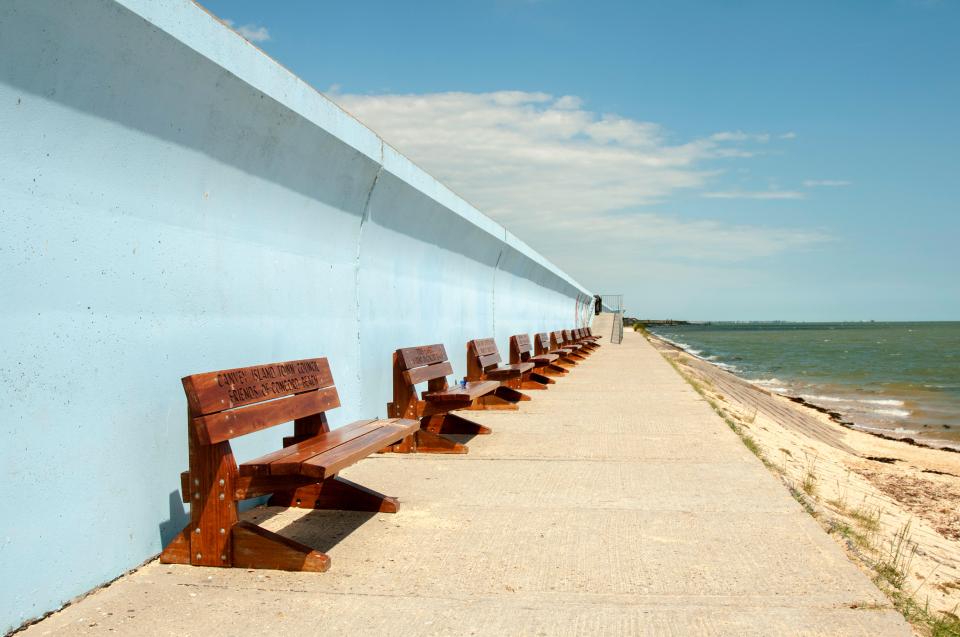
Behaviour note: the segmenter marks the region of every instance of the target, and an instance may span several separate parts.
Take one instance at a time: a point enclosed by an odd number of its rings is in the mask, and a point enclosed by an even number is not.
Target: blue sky
[[[598,2],[497,0],[461,2],[263,2],[227,0],[203,3],[270,55],[351,112],[411,158],[595,291],[624,293],[629,315],[696,319],[891,320],[960,319],[960,1],[882,0],[835,2]]]

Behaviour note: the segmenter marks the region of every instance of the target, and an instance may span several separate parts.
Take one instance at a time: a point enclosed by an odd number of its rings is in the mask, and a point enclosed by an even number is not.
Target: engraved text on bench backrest
[[[406,383],[413,385],[426,381],[448,376],[454,372],[448,360],[444,345],[438,344],[425,346],[405,348],[397,350],[397,360]]]
[[[315,358],[224,370],[187,376],[182,381],[199,438],[206,443],[218,442],[322,412],[340,406],[339,399],[327,358]]]
[[[473,344],[481,368],[485,368],[498,364],[502,361],[494,338],[484,338],[482,339],[474,339]]]
[[[513,337],[514,338],[519,352],[523,353],[530,352],[532,348],[528,334],[520,334]]]

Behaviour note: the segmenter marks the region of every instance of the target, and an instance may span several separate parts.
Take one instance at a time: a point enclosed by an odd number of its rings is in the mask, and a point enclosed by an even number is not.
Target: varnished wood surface
[[[212,413],[333,385],[332,373],[326,358],[315,358],[260,365],[191,375],[183,378],[182,382],[191,410],[197,415]]]
[[[423,392],[423,399],[432,402],[458,402],[471,401],[494,391],[499,387],[499,383],[495,381],[468,381],[465,386],[455,385],[443,390]]]
[[[454,372],[450,361],[441,361],[441,362],[406,370],[402,372],[402,376],[405,382],[410,385],[416,385],[431,380],[448,376]]]
[[[180,476],[185,501],[190,502],[190,524],[162,551],[165,562],[210,566],[322,571],[329,567],[329,557],[277,535],[238,521],[237,501],[272,493],[275,501],[287,497],[296,506],[341,507],[358,510],[396,511],[396,500],[356,485],[335,484],[324,487],[340,470],[417,432],[421,424],[416,420],[399,419],[359,421],[330,432],[324,412],[341,404],[325,357],[194,375],[182,379],[189,406],[188,419],[189,470]],[[293,420],[295,434],[284,439],[286,447],[238,467],[228,440]]]
[[[536,362],[541,362],[546,364],[554,362],[560,357],[556,354],[541,354],[543,355],[532,356],[529,360]]]
[[[440,344],[403,348],[396,350],[396,353],[401,369],[406,370],[418,367],[442,362],[448,360],[444,346]]]
[[[389,419],[385,420],[359,421],[240,465],[240,475],[304,475],[322,480],[332,476],[341,469],[392,444],[413,432],[420,425],[416,420]]]
[[[202,441],[208,443],[221,442],[267,428],[339,407],[340,403],[336,388],[331,386],[284,398],[198,417],[193,420]]]

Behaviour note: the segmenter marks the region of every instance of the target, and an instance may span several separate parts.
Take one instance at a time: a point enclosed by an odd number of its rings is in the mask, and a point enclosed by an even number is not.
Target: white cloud
[[[268,41],[272,38],[267,28],[259,25],[251,24],[236,26],[232,20],[224,18],[223,22],[234,30],[240,35],[251,42],[261,42]]]
[[[593,242],[600,251],[585,250],[582,254],[588,259],[595,259],[598,254],[615,254],[621,249],[653,257],[694,261],[705,260],[735,262],[775,255],[790,250],[829,241],[830,237],[818,230],[761,227],[744,224],[729,224],[713,219],[699,219],[687,220],[660,214],[643,213],[632,215],[608,215],[590,220],[591,235],[582,239],[588,243]],[[571,224],[571,230],[579,230],[581,225],[575,221]]]
[[[702,194],[702,197],[716,199],[742,199],[765,200],[803,199],[805,196],[802,192],[785,190],[747,191],[737,190],[729,191],[707,192]]]
[[[753,134],[739,131],[728,131],[716,133],[710,136],[710,139],[714,141],[750,141],[762,143],[766,143],[770,141],[770,135],[767,133]]]
[[[842,187],[851,185],[851,182],[846,180],[804,180],[803,185],[808,188],[821,187]]]
[[[779,135],[779,138],[782,139],[786,140],[793,139],[797,138],[797,134],[794,132],[790,131]]]
[[[482,93],[453,92],[417,95],[356,95],[331,90],[331,97],[437,178],[587,284],[605,268],[629,268],[636,259],[656,254],[668,259],[738,260],[764,257],[824,241],[823,234],[796,230],[728,224],[712,220],[689,220],[643,210],[683,191],[702,189],[719,174],[715,163],[737,161],[752,154],[737,143],[767,143],[771,136],[737,131],[678,141],[659,124],[586,110],[579,97],[517,91]],[[752,199],[802,198],[802,193],[773,190],[761,193],[738,193]],[[724,198],[735,193],[712,193]]]
[[[484,211],[507,225],[532,218],[544,219],[624,209],[658,202],[682,189],[702,188],[717,171],[705,164],[710,160],[739,155],[725,137],[674,142],[659,124],[585,110],[580,99],[573,96],[555,97],[545,93],[505,91],[489,93],[441,93],[421,95],[381,95],[331,94],[333,99],[384,136],[386,140]]]

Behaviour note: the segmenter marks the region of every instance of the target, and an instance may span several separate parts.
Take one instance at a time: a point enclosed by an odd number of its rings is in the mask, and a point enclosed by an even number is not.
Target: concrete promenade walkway
[[[249,635],[278,634],[379,635],[910,635],[907,625],[890,604],[704,402],[643,338],[629,332],[619,347],[608,343],[568,377],[515,412],[472,412],[495,433],[472,439],[468,456],[376,456],[349,469],[344,476],[401,498],[398,515],[262,510],[251,511],[263,525],[329,552],[333,563],[328,574],[310,574],[165,566],[154,562],[29,629],[25,634]]]

